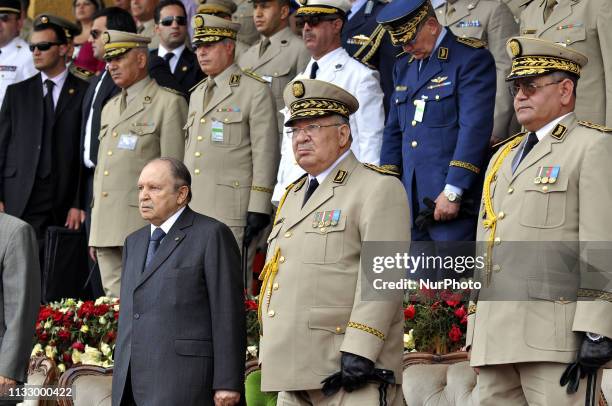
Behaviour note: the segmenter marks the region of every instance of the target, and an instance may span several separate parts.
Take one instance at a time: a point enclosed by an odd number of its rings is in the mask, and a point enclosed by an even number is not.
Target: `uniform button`
[[[279,289],[279,285],[278,283],[274,283],[273,286],[273,290],[277,290]]]
[[[110,173],[106,170],[103,172],[104,176],[108,176],[109,174]]]
[[[102,195],[103,197],[107,197],[108,196],[108,192],[103,192]]]
[[[268,312],[268,316],[270,317],[274,317],[275,315],[275,311],[273,310],[269,310]]]
[[[112,150],[109,150],[107,153],[108,156],[112,156],[113,154]]]
[[[113,137],[117,137],[118,135],[118,134],[115,130],[112,134]]]
[[[542,191],[546,192],[547,190],[548,192],[548,186],[542,186]]]
[[[224,122],[228,122],[228,118],[224,118]]]
[[[283,256],[282,256],[279,258],[279,262],[282,263],[286,262],[285,261],[285,257]]]
[[[510,187],[508,190],[508,194],[512,194],[514,192],[514,188]]]
[[[287,238],[290,238],[292,236],[292,232],[288,231],[283,235]]]
[[[324,232],[322,233],[326,232],[327,228],[325,227],[321,227],[320,230],[320,232]]]
[[[197,136],[197,141],[202,141],[203,139],[203,137],[201,136]]]
[[[342,328],[339,326],[338,325],[335,329],[336,333],[340,333],[342,332]]]
[[[501,244],[501,238],[499,237],[495,237],[494,241],[495,245],[497,245]]]
[[[200,157],[201,155],[202,154],[198,151],[197,153],[196,151],[194,155],[197,157]]]
[[[413,125],[411,126],[416,126],[417,122],[414,120],[412,120],[411,124]]]
[[[414,148],[416,148],[418,145],[417,141],[412,141],[411,143],[411,147]]]
[[[435,97],[436,100],[439,100],[440,98],[439,94],[438,96],[437,94]]]
[[[273,76],[274,74],[274,76],[278,76],[278,72],[274,72]]]
[[[234,187],[239,187],[240,185],[239,181],[234,181],[233,183]]]
[[[498,215],[499,219],[503,219],[505,218],[505,214],[502,210]]]
[[[399,104],[399,100],[397,97],[395,100],[396,105],[397,104]]]
[[[135,313],[134,315],[134,319],[139,319],[140,317],[139,313]]]
[[[194,174],[198,175],[199,173],[200,175],[200,170],[199,169],[195,169],[194,172]]]
[[[501,269],[500,265],[496,264],[492,266],[492,270],[495,272],[499,272]]]
[[[200,121],[200,123],[205,123],[206,121],[206,119],[205,118],[201,118]]]

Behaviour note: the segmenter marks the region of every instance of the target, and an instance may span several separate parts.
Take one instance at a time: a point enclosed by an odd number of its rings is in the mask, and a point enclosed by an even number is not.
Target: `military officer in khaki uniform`
[[[518,24],[520,20],[520,16],[522,12],[532,0],[501,0],[502,3],[506,4],[511,11],[514,17],[516,23]]]
[[[253,15],[254,7],[252,1],[248,0],[234,0],[237,7],[235,12],[233,12],[232,17],[233,21],[240,24],[240,29],[238,33],[237,39],[247,44],[252,45],[259,39],[259,34],[255,26]]]
[[[609,207],[612,196],[608,174],[612,169],[612,142],[611,129],[579,120],[574,112],[576,82],[583,73],[588,58],[570,48],[535,38],[517,37],[508,41],[508,51],[513,57],[512,70],[507,80],[512,81],[515,108],[519,121],[527,131],[509,139],[491,159],[485,178],[483,205],[476,238],[485,244],[487,256],[483,285],[476,303],[469,308],[467,343],[471,348],[471,366],[479,368],[478,388],[481,405],[584,405],[587,380],[580,381],[577,393],[568,393],[559,383],[567,365],[574,362],[580,347],[579,363],[585,361],[586,348],[612,337],[612,287],[597,282],[583,271],[588,268],[567,269],[578,243],[609,241],[612,219]],[[603,266],[587,256],[584,264],[601,273],[610,281],[609,259]],[[605,352],[600,356],[605,363]]]
[[[201,3],[197,10],[197,14],[207,14],[219,17],[232,21],[232,15],[237,9],[236,3],[232,0],[200,0]],[[240,38],[235,39],[235,58],[237,58],[248,50],[251,45],[251,42],[246,42]],[[251,13],[251,21],[252,19],[252,11]]]
[[[238,63],[243,69],[252,70],[268,82],[275,98],[279,133],[279,138],[282,133],[283,127],[283,114],[279,113],[285,107],[282,94],[285,87],[298,73],[304,70],[310,59],[310,55],[301,38],[295,35],[289,26],[289,0],[254,0],[254,17],[257,28],[262,38],[257,42],[245,53],[238,58]]]
[[[272,94],[266,81],[255,75],[241,70],[234,62],[233,53],[238,24],[215,16],[198,14],[194,18],[194,35],[193,40],[200,67],[209,77],[194,89],[191,95],[186,129],[185,162],[193,178],[192,186],[193,196],[191,207],[196,211],[222,221],[231,228],[241,248],[244,236],[247,244],[270,222],[271,204],[270,200],[279,158],[279,150],[275,109]]]
[[[520,34],[526,36],[531,36],[563,44],[582,53],[588,57],[589,62],[585,67],[577,91],[576,115],[580,119],[612,127],[612,28],[612,9],[608,0],[533,0],[524,10],[521,15],[520,26]]]
[[[497,76],[497,89],[496,93],[493,131],[491,140],[493,144],[502,141],[520,129],[514,117],[514,110],[512,104],[512,98],[508,91],[505,79],[509,72],[511,63],[505,49],[505,44],[509,38],[518,34],[518,26],[509,8],[503,3],[497,0],[458,0],[454,1],[448,0],[436,8],[436,16],[441,24],[448,27],[456,36],[464,38],[468,37],[480,39],[486,43],[495,60]]]
[[[363,243],[369,241],[399,241],[407,243],[410,239],[410,223],[407,197],[401,182],[378,167],[360,163],[349,147],[352,140],[348,117],[358,109],[358,100],[342,88],[327,82],[308,79],[297,79],[288,85],[283,97],[291,112],[286,124],[292,132],[294,152],[298,163],[307,173],[288,187],[279,206],[268,242],[267,262],[260,279],[264,280],[260,294],[262,391],[280,391],[277,405],[403,405],[403,398],[401,393],[403,320],[400,296],[383,301],[369,301],[362,298],[360,265]],[[342,389],[326,397],[322,391],[322,381],[339,371]],[[369,378],[374,368],[387,370],[394,374],[395,384],[372,383]]]
[[[95,247],[103,285],[107,295],[118,297],[120,290],[122,247],[126,236],[147,224],[139,214],[137,181],[141,170],[149,160],[162,156],[182,159],[184,148],[183,126],[187,115],[187,105],[183,96],[172,90],[160,87],[147,74],[147,46],[151,39],[137,34],[110,30],[104,33],[104,56],[108,63],[108,70],[115,84],[122,89],[121,93],[107,102],[102,111],[99,139],[100,143],[93,185],[94,197],[89,245]]]

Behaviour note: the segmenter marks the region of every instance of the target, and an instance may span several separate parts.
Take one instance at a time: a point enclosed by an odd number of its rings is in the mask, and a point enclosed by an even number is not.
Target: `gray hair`
[[[161,161],[167,163],[170,169],[170,172],[173,178],[174,182],[175,191],[177,191],[183,186],[188,186],[187,204],[191,201],[192,197],[191,184],[191,177],[190,173],[188,169],[183,162],[175,158],[169,157],[159,157],[161,158],[156,158],[150,161],[147,165],[153,162]]]

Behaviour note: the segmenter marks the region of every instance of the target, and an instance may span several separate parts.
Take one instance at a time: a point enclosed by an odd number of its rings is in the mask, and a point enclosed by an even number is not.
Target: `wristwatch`
[[[448,190],[444,190],[444,195],[450,203],[458,203],[461,199],[461,197],[456,193]]]
[[[590,332],[586,332],[586,336],[590,341],[595,342],[599,342],[603,340],[604,336],[597,334],[592,333]]]

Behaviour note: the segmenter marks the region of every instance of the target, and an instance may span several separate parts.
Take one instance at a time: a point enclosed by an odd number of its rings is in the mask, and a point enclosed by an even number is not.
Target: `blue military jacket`
[[[417,198],[420,208],[413,208],[413,213],[422,209],[423,198],[428,197],[435,200],[447,183],[463,189],[464,197],[472,197],[477,205],[480,199],[482,175],[486,169],[489,141],[492,132],[496,87],[496,75],[494,59],[478,40],[459,38],[448,31],[419,74],[419,61],[406,55],[397,61],[394,70],[394,80],[395,88],[384,134],[381,155],[381,165],[392,165],[401,170],[402,177],[411,205]],[[421,118],[416,110],[424,101],[424,111]],[[411,196],[416,185],[417,196]]]

